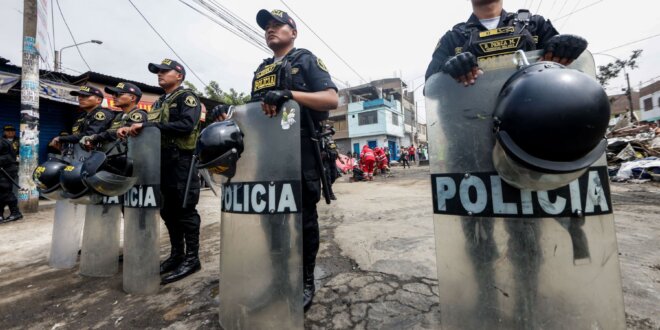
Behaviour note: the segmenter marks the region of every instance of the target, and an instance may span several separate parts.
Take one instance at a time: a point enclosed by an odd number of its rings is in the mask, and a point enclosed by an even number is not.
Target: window
[[[392,121],[393,125],[399,126],[399,115],[395,113],[392,113]]]
[[[378,116],[377,111],[369,111],[367,112],[363,112],[358,114],[358,125],[362,126],[363,125],[367,125],[374,124],[378,123]]]
[[[643,102],[644,107],[644,111],[650,111],[653,107],[652,97],[651,99],[650,97],[646,99]]]

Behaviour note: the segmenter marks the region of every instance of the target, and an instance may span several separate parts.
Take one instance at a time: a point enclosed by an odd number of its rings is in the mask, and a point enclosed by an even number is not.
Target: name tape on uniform
[[[161,204],[160,186],[156,185],[135,185],[125,193],[123,197],[124,205],[125,207],[134,208],[160,208]]]
[[[221,208],[223,212],[234,213],[257,214],[286,214],[302,212],[301,205],[301,181],[268,181],[264,182],[233,182],[223,185],[223,195]]]
[[[493,217],[525,217],[525,218],[586,216],[606,214],[612,213],[612,206],[610,195],[609,181],[606,167],[592,167],[582,176],[568,185],[551,191],[538,191],[520,190],[509,185],[494,172],[480,173],[458,173],[436,174],[431,175],[434,214],[442,214],[464,216]]]

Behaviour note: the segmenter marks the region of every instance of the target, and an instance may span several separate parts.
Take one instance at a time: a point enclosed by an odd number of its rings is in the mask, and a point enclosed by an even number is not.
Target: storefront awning
[[[3,72],[0,72],[0,93],[5,94],[15,85],[20,81],[20,75]]]

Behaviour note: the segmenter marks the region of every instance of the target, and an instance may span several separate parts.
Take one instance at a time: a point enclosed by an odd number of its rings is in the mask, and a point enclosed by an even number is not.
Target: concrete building
[[[659,80],[641,88],[639,94],[640,94],[641,114],[640,121],[660,121],[660,80]]]
[[[336,131],[334,138],[341,153],[360,151],[364,145],[388,147],[392,150],[398,150],[399,147],[413,144],[417,146],[421,143],[426,143],[426,125],[418,122],[414,100],[414,93],[407,90],[407,85],[399,78],[388,78],[349,88],[339,90],[339,105],[337,109],[331,111],[329,120],[333,123]],[[396,152],[392,152],[392,157],[396,156]]]
[[[626,94],[622,93],[623,94],[609,95],[608,96],[611,106],[611,114],[613,117],[629,111],[629,101]],[[636,114],[638,109],[640,109],[640,92],[632,90],[633,110]]]

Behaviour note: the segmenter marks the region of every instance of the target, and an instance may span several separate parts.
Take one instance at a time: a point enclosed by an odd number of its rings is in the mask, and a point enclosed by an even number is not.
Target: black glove
[[[288,90],[275,90],[271,91],[268,91],[264,97],[263,101],[265,104],[278,106],[278,108],[284,103],[289,100],[293,99],[292,91]]]
[[[210,113],[208,115],[208,119],[212,122],[216,121],[220,119],[222,115],[227,114],[230,107],[229,105],[220,104],[211,109]]]
[[[442,71],[451,75],[454,79],[458,79],[459,77],[464,76],[471,72],[473,68],[478,67],[477,58],[471,53],[467,52],[463,52],[447,60],[443,66]]]
[[[588,46],[588,42],[583,38],[579,36],[568,34],[558,35],[552,37],[547,43],[545,47],[545,53],[552,53],[553,58],[567,58],[571,60],[576,60]]]

